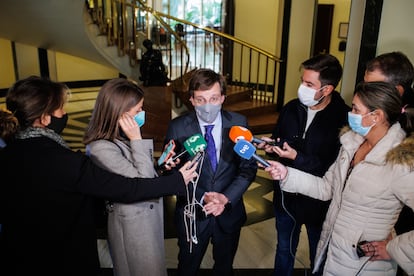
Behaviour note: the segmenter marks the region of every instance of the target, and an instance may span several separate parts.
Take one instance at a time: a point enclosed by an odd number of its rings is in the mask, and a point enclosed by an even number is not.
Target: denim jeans
[[[293,274],[295,258],[301,230],[302,222],[293,218],[284,210],[280,210],[279,208],[275,208],[275,216],[277,236],[277,241],[274,276],[289,276]],[[317,245],[321,234],[322,227],[313,225],[305,224],[308,236],[309,244],[309,250],[311,269],[312,270],[314,266],[314,260],[315,258]],[[322,273],[317,273],[311,275],[322,275]],[[324,269],[320,268],[320,272]]]

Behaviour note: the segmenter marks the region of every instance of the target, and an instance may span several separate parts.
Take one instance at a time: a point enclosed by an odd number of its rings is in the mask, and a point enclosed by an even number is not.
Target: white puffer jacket
[[[357,164],[346,181],[348,168],[355,152],[364,140],[361,136],[349,130],[341,136],[342,147],[337,159],[322,179],[292,168],[288,168],[288,176],[280,185],[284,191],[301,193],[322,200],[332,200],[324,223],[315,263],[315,270],[321,265],[325,254],[327,258],[323,275],[356,275],[361,268],[360,275],[396,275],[397,262],[409,275],[414,275],[414,231],[397,236],[388,243],[387,250],[393,261],[367,261],[368,257],[359,258],[356,252],[356,246],[359,241],[374,241],[385,240],[393,230],[394,225],[404,204],[414,209],[414,138],[407,138],[403,141],[405,133],[397,122],[390,128],[388,132],[367,155],[364,161]]]

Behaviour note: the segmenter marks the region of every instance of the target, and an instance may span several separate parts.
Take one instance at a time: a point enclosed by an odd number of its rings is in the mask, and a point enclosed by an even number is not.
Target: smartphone
[[[175,144],[174,140],[171,139],[168,143],[165,149],[158,160],[158,164],[159,166],[163,164],[163,163],[167,161],[172,157],[174,149],[175,149]]]
[[[357,246],[357,254],[360,258],[365,256],[366,255],[364,251],[361,246],[369,242],[366,241],[362,241],[358,243]]]
[[[268,142],[269,145],[273,146],[277,146],[283,149],[283,145],[285,141],[286,142],[288,141],[283,139],[278,138],[271,142]]]
[[[198,151],[195,156],[194,155],[191,159],[191,164],[190,168],[192,168],[193,167],[195,163],[199,162],[202,158],[203,156],[202,152]]]

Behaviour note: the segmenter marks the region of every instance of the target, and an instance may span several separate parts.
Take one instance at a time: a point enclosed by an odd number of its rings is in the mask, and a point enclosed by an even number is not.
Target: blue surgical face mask
[[[145,111],[142,111],[138,113],[134,116],[134,119],[140,128],[141,127],[144,125],[145,121]]]
[[[362,136],[366,136],[374,125],[376,124],[374,123],[373,125],[366,127],[362,126],[362,118],[367,115],[368,115],[373,112],[370,112],[364,115],[357,114],[351,113],[353,112],[348,112],[348,121],[349,125],[353,131],[361,135]]]

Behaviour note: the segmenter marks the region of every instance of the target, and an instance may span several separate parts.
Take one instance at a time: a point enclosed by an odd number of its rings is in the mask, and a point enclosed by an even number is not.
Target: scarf
[[[29,127],[25,129],[20,131],[16,133],[16,139],[27,139],[41,137],[46,137],[56,142],[61,145],[61,146],[66,148],[69,149],[69,147],[60,135],[56,134],[53,130],[47,128],[33,127]]]

